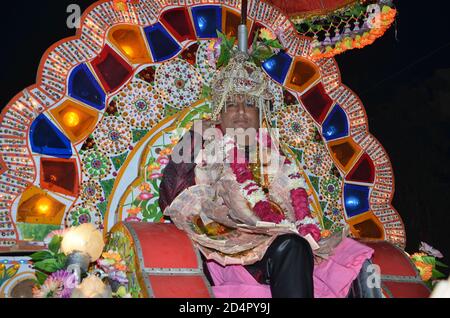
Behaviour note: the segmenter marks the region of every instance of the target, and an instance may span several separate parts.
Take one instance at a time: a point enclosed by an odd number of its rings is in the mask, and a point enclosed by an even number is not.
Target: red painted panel
[[[358,182],[373,183],[375,179],[375,168],[372,160],[368,154],[364,154],[355,165],[351,172],[347,175],[346,180]]]
[[[197,276],[149,276],[149,278],[154,294],[156,298],[210,298],[210,294],[204,281],[201,277]]]
[[[105,46],[101,53],[96,59],[91,62],[92,65],[103,86],[108,93],[116,90],[122,85],[131,77],[132,73],[132,67],[118,54],[109,46]]]
[[[315,120],[320,124],[322,124],[329,110],[333,104],[333,100],[329,97],[324,88],[322,83],[320,83],[314,87],[309,91],[301,97],[302,102],[304,106]]]
[[[417,273],[414,266],[410,261],[407,255],[403,252],[388,242],[381,241],[379,242],[363,242],[367,245],[375,250],[375,252],[372,261],[379,266],[380,266],[382,275],[390,275],[407,276],[411,276],[416,277]]]
[[[79,189],[79,185],[77,163],[75,159],[41,158],[40,179],[40,186],[44,189],[72,196],[78,196]]]
[[[189,237],[183,231],[179,230],[172,224],[133,223],[128,223],[134,230],[138,238],[141,245],[145,268],[199,268],[196,254],[194,250],[193,245]]]
[[[160,20],[180,43],[186,40],[195,40],[195,34],[193,26],[187,8],[176,8],[167,11],[162,14]]]
[[[382,282],[385,286],[390,292],[394,298],[427,298],[431,295],[429,291],[424,285],[417,283],[393,282]]]

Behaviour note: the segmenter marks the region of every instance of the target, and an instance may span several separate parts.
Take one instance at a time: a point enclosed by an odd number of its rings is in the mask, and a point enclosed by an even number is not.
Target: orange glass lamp
[[[305,91],[318,81],[320,77],[320,72],[317,66],[310,61],[306,59],[300,57],[296,57],[292,65],[290,73],[288,76],[288,78],[286,86],[302,94]]]
[[[236,37],[237,39],[238,29],[239,24],[240,26],[241,21],[241,17],[240,13],[224,7],[222,13],[222,24],[224,32],[225,33],[227,37]],[[252,25],[252,21],[248,19],[247,20],[247,24],[248,30],[251,30]]]
[[[127,25],[117,25],[110,30],[108,36],[109,41],[133,64],[143,64],[152,62],[146,43],[143,38],[141,29],[137,26]]]
[[[87,138],[95,128],[98,118],[98,112],[95,110],[71,100],[66,100],[58,107],[50,111],[53,116],[58,122],[68,137],[74,144],[78,144]]]
[[[363,150],[355,143],[351,137],[346,138],[333,141],[328,144],[331,154],[336,161],[338,166],[342,170],[347,174],[352,168],[356,161],[360,156]]]
[[[378,219],[373,213],[374,212],[369,211],[369,212],[364,213],[348,220],[347,221],[350,226],[350,230],[355,238],[361,238],[375,240],[384,240],[385,238],[384,227]]]
[[[65,205],[61,203],[54,198],[38,188],[32,187],[24,193],[19,204],[17,219],[17,222],[36,224],[61,225],[65,210]]]

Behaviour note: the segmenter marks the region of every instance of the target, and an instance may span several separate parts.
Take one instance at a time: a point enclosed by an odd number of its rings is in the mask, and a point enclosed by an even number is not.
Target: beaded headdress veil
[[[248,31],[246,23],[247,17],[247,1],[242,1],[242,16],[241,23],[238,28],[238,50],[231,52],[232,55],[228,64],[224,66],[218,71],[213,79],[211,88],[212,92],[211,96],[212,100],[212,119],[216,121],[219,115],[226,107],[228,98],[234,95],[245,95],[253,101],[260,112],[260,121],[270,117],[270,105],[274,97],[269,88],[269,78],[263,71],[261,67],[257,66],[251,58],[248,52]]]

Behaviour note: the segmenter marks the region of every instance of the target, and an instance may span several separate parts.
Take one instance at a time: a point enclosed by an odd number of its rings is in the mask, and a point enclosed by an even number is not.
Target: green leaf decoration
[[[53,258],[54,255],[51,252],[47,251],[40,251],[35,253],[30,256],[32,261],[35,262],[41,261],[47,259]]]
[[[129,154],[129,152],[127,152],[122,154],[111,158],[113,160],[111,160],[116,171],[119,171],[121,167],[122,167],[126,160]]]
[[[329,218],[325,217],[323,219],[324,225],[324,229],[326,230],[330,230],[333,225],[333,223]]]
[[[39,285],[43,285],[46,280],[48,277],[48,275],[40,271],[37,271],[36,270],[35,275],[37,279],[37,281]]]
[[[320,193],[319,188],[319,177],[314,176],[310,176],[309,178],[313,187],[316,192],[316,193]]]
[[[205,99],[210,97],[212,93],[212,88],[206,85],[203,85],[202,89],[201,98],[201,99]]]
[[[102,215],[102,217],[104,217],[106,213],[108,203],[109,202],[105,201],[103,202],[102,202],[98,204],[97,203],[97,207]]]
[[[177,109],[168,104],[166,104],[165,107],[164,116],[167,117],[171,117],[175,115],[179,112],[179,109]]]
[[[34,264],[35,268],[44,272],[51,273],[53,273],[60,269],[59,267],[56,259],[52,258],[53,259],[48,259],[38,262],[37,262]]]
[[[301,163],[303,158],[303,151],[299,149],[292,147],[289,148],[294,152],[294,153],[296,156],[298,161]]]
[[[432,277],[435,279],[446,278],[446,275],[442,273],[437,270],[433,269],[432,272]]]
[[[321,210],[324,211],[328,203],[327,201],[322,201],[318,202],[320,203]]]
[[[58,268],[61,269],[63,269],[65,267],[67,260],[67,258],[65,254],[61,253],[59,254],[58,254],[56,259]]]
[[[222,44],[221,47],[221,53],[219,59],[217,63],[217,67],[220,68],[220,67],[228,65],[229,62],[231,58],[231,53],[228,49],[226,44]]]
[[[422,259],[424,263],[429,264],[434,266],[436,262],[436,259],[434,257],[430,256],[423,256]]]
[[[443,268],[447,268],[449,267],[445,264],[437,260],[436,259],[435,263],[436,266],[445,267]]]
[[[261,46],[257,47],[256,51],[253,52],[252,56],[260,62],[260,63],[265,61],[269,59],[274,56],[274,54],[272,50],[269,47],[265,46]]]
[[[63,238],[61,236],[55,235],[52,239],[50,243],[49,244],[49,250],[55,254],[59,252],[59,249]]]
[[[132,130],[132,135],[133,143],[137,143],[138,142],[143,138],[145,137],[145,135],[150,131],[146,130],[136,129],[134,130]]]
[[[102,180],[100,183],[103,189],[105,196],[106,201],[107,201],[111,194],[113,187],[114,187],[115,179],[110,179],[108,180]]]
[[[270,47],[278,49],[282,49],[284,48],[281,43],[280,43],[278,39],[273,39],[275,40],[268,40],[264,41],[266,45],[268,45]]]

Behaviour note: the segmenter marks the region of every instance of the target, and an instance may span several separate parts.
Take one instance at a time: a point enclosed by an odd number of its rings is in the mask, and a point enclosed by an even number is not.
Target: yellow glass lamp
[[[293,63],[286,82],[286,86],[300,93],[304,92],[317,82],[320,78],[320,71],[316,65],[310,61],[304,58],[300,57],[296,57],[294,63]]]
[[[46,216],[47,215],[51,212],[52,205],[52,201],[46,197],[43,197],[39,199],[36,204],[36,208],[37,212],[41,214]]]
[[[93,109],[73,100],[68,99],[59,106],[49,111],[61,126],[66,134],[73,143],[77,144],[86,139],[92,132],[94,130],[98,120],[98,112]]]
[[[113,45],[133,64],[143,64],[152,62],[150,55],[149,50],[145,41],[141,30],[138,26],[130,25],[119,25],[114,27],[110,30],[108,34],[108,38]]]
[[[71,128],[77,127],[80,123],[80,117],[78,113],[76,112],[70,111],[65,114],[63,118],[63,121],[65,125]]]
[[[19,204],[17,218],[17,222],[35,224],[60,225],[65,211],[65,205],[60,202],[37,187],[32,187],[23,194]]]
[[[227,36],[228,37],[236,37],[237,41],[238,27],[241,22],[241,17],[240,13],[228,8],[224,7],[222,11],[222,24],[224,32]],[[251,30],[252,24],[252,20],[248,19],[247,20],[247,26],[248,30]]]

